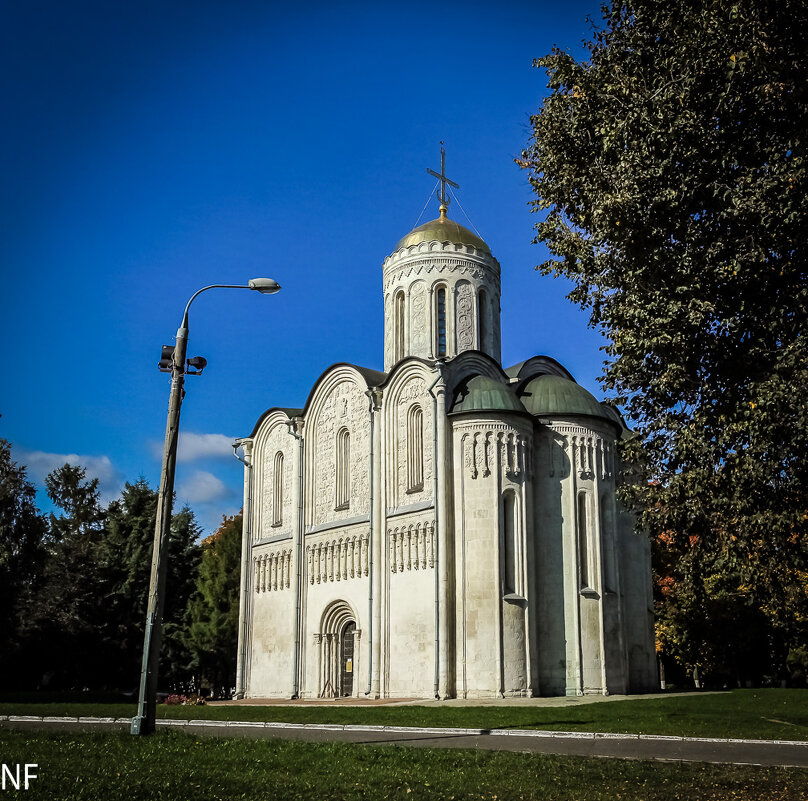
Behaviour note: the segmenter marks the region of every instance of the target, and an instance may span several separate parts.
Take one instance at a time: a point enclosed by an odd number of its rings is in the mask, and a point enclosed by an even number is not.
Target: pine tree
[[[222,525],[216,532],[202,542],[202,557],[195,592],[188,606],[187,623],[187,642],[193,658],[193,665],[206,685],[216,692],[227,691],[235,685],[241,566],[242,514],[223,519]]]
[[[46,556],[45,539],[48,525],[36,506],[34,486],[27,480],[25,467],[12,462],[10,444],[5,440],[0,438],[0,673],[8,681],[26,671],[26,665],[21,660],[20,628],[25,616],[23,610],[29,599],[38,591]]]

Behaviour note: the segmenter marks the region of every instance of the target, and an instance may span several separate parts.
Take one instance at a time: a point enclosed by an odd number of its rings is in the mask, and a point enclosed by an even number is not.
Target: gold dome
[[[435,241],[448,242],[470,246],[491,255],[490,247],[478,236],[456,222],[447,218],[442,207],[440,217],[417,227],[400,240],[394,250],[395,251],[425,242]]]

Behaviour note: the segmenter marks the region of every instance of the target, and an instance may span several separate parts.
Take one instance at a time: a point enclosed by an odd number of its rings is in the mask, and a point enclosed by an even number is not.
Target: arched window
[[[405,294],[401,291],[395,295],[394,306],[394,345],[393,364],[404,358],[405,350]]]
[[[446,287],[439,287],[436,293],[436,358],[444,358],[447,354],[447,338],[446,315]]]
[[[418,492],[422,490],[424,481],[423,474],[423,413],[420,406],[414,405],[409,409],[407,421],[407,447],[408,493]]]
[[[488,334],[488,299],[485,289],[480,289],[478,295],[478,323],[479,343],[478,347],[481,351],[486,349]]]
[[[587,500],[585,492],[581,492],[578,496],[577,505],[577,525],[578,529],[577,534],[579,569],[580,583],[581,588],[590,588],[591,575],[591,571],[588,529],[589,531]]]
[[[272,527],[277,527],[282,525],[283,506],[283,479],[284,457],[282,452],[278,451],[275,456],[274,462],[273,483],[273,501],[272,505],[273,515]]]
[[[347,428],[343,428],[338,431],[336,438],[336,475],[335,498],[335,510],[349,509],[350,497],[350,436]]]
[[[516,515],[516,494],[512,491],[507,491],[503,497],[504,567],[504,578],[503,585],[504,595],[518,593],[521,584],[518,580],[517,536]]]

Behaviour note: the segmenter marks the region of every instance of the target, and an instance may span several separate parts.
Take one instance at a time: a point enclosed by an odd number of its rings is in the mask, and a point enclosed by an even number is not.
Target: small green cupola
[[[585,416],[604,419],[619,426],[619,415],[611,409],[598,402],[592,394],[574,381],[555,375],[541,375],[530,380],[518,394],[524,407],[531,415],[552,417]]]
[[[451,409],[451,413],[471,412],[512,412],[526,414],[526,409],[514,392],[509,386],[496,379],[481,375],[477,375],[462,383],[457,390]]]

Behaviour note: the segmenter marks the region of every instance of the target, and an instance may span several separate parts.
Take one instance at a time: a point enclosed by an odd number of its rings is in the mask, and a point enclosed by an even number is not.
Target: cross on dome
[[[450,200],[446,192],[446,183],[455,188],[459,188],[459,185],[446,177],[445,172],[445,150],[443,146],[443,141],[441,141],[441,172],[438,173],[428,167],[427,172],[434,177],[438,178],[441,183],[441,188],[436,195],[440,202],[440,214],[443,218],[446,214]]]

